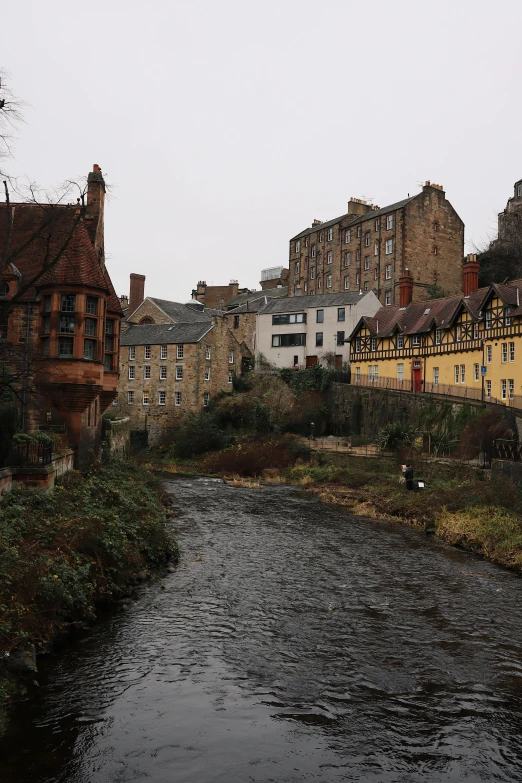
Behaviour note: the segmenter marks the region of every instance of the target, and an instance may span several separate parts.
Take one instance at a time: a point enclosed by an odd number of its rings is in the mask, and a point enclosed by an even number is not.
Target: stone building
[[[202,303],[205,307],[213,309],[225,309],[228,302],[239,294],[248,293],[249,288],[239,288],[238,280],[231,280],[227,286],[210,286],[204,281],[199,281],[196,288],[192,292],[192,298]]]
[[[7,250],[7,266],[2,275],[0,294],[0,351],[4,366],[14,366],[20,357],[24,368],[18,396],[22,427],[25,432],[51,428],[64,429],[71,445],[77,449],[77,458],[80,463],[89,451],[98,452],[101,440],[101,415],[116,396],[119,361],[119,340],[122,311],[105,265],[104,248],[104,207],[105,185],[100,167],[95,165],[88,177],[87,199],[85,206],[77,205],[19,203],[0,206],[0,245]]]
[[[309,295],[346,291],[373,290],[384,306],[397,305],[399,278],[409,269],[413,279],[413,299],[427,298],[426,288],[435,284],[449,294],[459,294],[461,283],[461,267],[464,250],[464,224],[448,200],[442,187],[428,181],[420,193],[397,202],[381,209],[359,199],[350,199],[346,214],[325,222],[315,220],[310,228],[305,229],[290,240],[288,285],[290,296]]]
[[[509,242],[518,239],[519,243],[522,238],[522,179],[514,183],[514,190],[513,197],[507,200],[506,208],[498,216],[498,242]]]
[[[202,304],[194,300],[186,304],[146,297],[127,319],[127,326],[122,335],[117,411],[130,417],[133,429],[147,430],[150,444],[155,444],[191,413],[200,413],[218,392],[232,390],[233,377],[250,365],[250,352],[229,330],[227,321],[221,311],[204,308]]]

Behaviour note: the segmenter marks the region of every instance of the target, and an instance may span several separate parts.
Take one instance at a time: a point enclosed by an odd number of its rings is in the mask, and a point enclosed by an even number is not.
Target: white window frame
[[[365,271],[370,269],[370,258],[369,256],[365,256],[364,259],[364,267]]]
[[[297,261],[295,263],[295,274],[299,274],[300,270],[300,263],[301,262]]]
[[[370,235],[370,231],[366,231],[365,233],[364,240],[364,246],[366,247],[370,247],[370,243],[371,239]]]
[[[176,357],[178,361],[179,360],[184,358],[184,346],[183,344],[179,344],[175,347],[177,347]]]
[[[392,214],[388,214],[386,220],[386,229],[389,230],[393,229],[394,219],[394,215]]]
[[[346,267],[350,266],[351,258],[351,251],[345,251],[344,264],[345,268]]]
[[[441,343],[441,329],[439,328],[438,327],[435,331],[435,343],[436,345],[440,345]]]
[[[377,338],[373,337],[371,339],[370,345],[370,349],[372,352],[376,352],[377,350]]]
[[[460,365],[455,365],[454,368],[454,370],[455,384],[459,384],[460,378]]]
[[[311,247],[311,258],[316,258],[316,246],[314,243]]]
[[[165,365],[161,365],[160,368],[159,379],[162,380],[166,380],[167,378],[167,366]]]
[[[465,384],[466,372],[466,366],[463,364],[462,363],[460,367],[461,371],[461,383]]]
[[[507,363],[508,359],[508,347],[507,343],[502,343],[501,346],[501,363]]]
[[[439,371],[439,367],[433,367],[433,382],[434,386],[439,384],[439,379],[440,375]]]
[[[486,309],[484,318],[485,320],[485,329],[489,330],[490,329],[492,328],[492,312],[491,310],[487,310]]]
[[[132,390],[127,392],[127,404],[134,404],[134,390],[133,392]]]
[[[326,286],[327,288],[331,288],[332,286],[332,275],[330,274],[326,276]]]
[[[205,351],[205,358],[206,360],[210,360],[211,358],[211,347],[207,345]]]
[[[346,230],[345,233],[345,244],[346,244],[350,243],[351,239],[351,232],[350,230]]]
[[[473,325],[473,339],[478,339],[479,337],[479,325],[476,321]]]
[[[480,366],[478,363],[474,363],[474,380],[475,382],[479,381],[480,375]]]
[[[345,276],[344,279],[344,290],[349,290],[350,286],[349,276]]]
[[[514,397],[514,379],[508,379],[508,399],[513,399]]]
[[[404,380],[404,363],[398,363],[397,366],[397,380],[402,381]]]
[[[313,280],[316,278],[316,269],[315,267],[311,267],[310,270],[310,279]]]
[[[391,238],[386,240],[385,245],[385,255],[389,255],[393,253],[393,239]]]
[[[174,402],[176,407],[180,407],[182,402],[182,394],[180,391],[176,391],[175,394],[175,398]]]
[[[151,346],[149,345],[145,345],[144,348],[144,359],[146,360],[150,360],[151,356]]]
[[[391,280],[392,278],[392,266],[391,264],[387,264],[386,266],[385,264],[385,279],[387,280]]]
[[[134,346],[129,346],[129,355],[128,357],[130,361],[135,360],[136,351],[136,347]]]
[[[374,366],[370,365],[368,367],[368,380],[369,382],[373,382],[373,367]]]
[[[210,381],[210,367],[205,367],[205,371],[204,378],[205,381]]]
[[[360,367],[357,367],[356,370],[356,382],[358,382],[360,381],[360,377],[361,373]]]
[[[492,361],[492,345],[486,345],[486,363],[491,365]]]
[[[228,372],[228,383],[231,384],[233,383],[233,372],[234,371],[230,370]]]
[[[397,346],[396,344],[397,349],[403,349],[404,347],[404,335],[399,333],[397,335]]]
[[[361,342],[360,338],[356,338],[355,343],[355,352],[358,353],[361,351]]]
[[[328,228],[327,233],[327,241],[332,241],[333,239],[333,228]]]
[[[378,365],[374,365],[374,382],[378,380],[379,374],[379,370]]]
[[[147,406],[150,405],[150,396],[148,391],[144,391],[143,393],[142,402],[143,406]]]
[[[412,338],[412,345],[416,347],[420,346],[421,342],[420,337],[420,335],[413,335]]]
[[[327,263],[328,265],[332,264],[333,260],[333,252],[332,250],[328,250],[327,253]]]
[[[509,362],[512,363],[515,361],[515,343],[513,342],[509,342]]]
[[[392,302],[391,301],[391,291],[387,290],[389,291],[385,291],[385,306],[391,306]]]
[[[502,378],[501,383],[501,397],[502,401],[507,399],[507,380]]]
[[[133,366],[129,366],[128,371],[128,379],[131,380],[135,380],[135,367]]]
[[[492,385],[492,381],[490,380],[486,380],[485,383],[485,394],[486,398],[491,398]]]
[[[235,357],[234,351],[233,349],[229,349],[228,358],[228,363],[230,364],[234,364],[234,355]]]
[[[374,244],[374,256],[378,256],[379,254],[379,243],[377,240]]]
[[[182,381],[183,379],[183,366],[181,365],[176,365],[176,369],[175,380],[178,381]]]
[[[203,396],[203,405],[204,407],[208,407],[210,398],[210,396],[209,392],[205,392]]]
[[[149,380],[151,377],[151,366],[149,365],[144,365],[144,380]]]
[[[162,390],[163,391],[159,391],[158,400],[158,405],[166,405],[166,391]]]
[[[300,252],[300,240],[296,240],[295,243],[295,251],[296,253]]]
[[[167,345],[162,345],[160,348],[160,359],[162,359],[163,360],[168,358],[167,347]]]

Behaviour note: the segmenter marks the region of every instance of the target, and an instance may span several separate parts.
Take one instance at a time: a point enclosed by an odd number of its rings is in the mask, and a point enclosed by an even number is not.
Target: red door
[[[416,392],[420,392],[421,390],[421,368],[414,368],[413,371],[413,391]]]

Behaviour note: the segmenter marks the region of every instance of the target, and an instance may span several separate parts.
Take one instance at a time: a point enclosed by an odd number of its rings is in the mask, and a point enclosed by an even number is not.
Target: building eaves
[[[131,324],[121,335],[121,346],[176,344],[184,344],[197,343],[213,328],[213,324],[207,320],[207,322],[167,324]]]

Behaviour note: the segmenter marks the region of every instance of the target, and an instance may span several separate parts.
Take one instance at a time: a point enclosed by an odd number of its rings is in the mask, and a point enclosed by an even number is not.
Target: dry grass
[[[489,506],[479,506],[456,512],[448,512],[445,508],[436,517],[436,535],[449,543],[479,552],[489,560],[519,570],[522,566],[522,518],[510,510]]]
[[[240,488],[257,489],[261,488],[261,483],[257,480],[245,478],[238,475],[229,477],[225,477],[224,482],[230,486]]]

